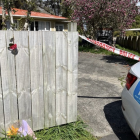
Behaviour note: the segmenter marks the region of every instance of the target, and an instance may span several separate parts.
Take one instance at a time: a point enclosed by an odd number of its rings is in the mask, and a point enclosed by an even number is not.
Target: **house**
[[[31,31],[40,31],[38,30],[47,31],[68,31],[68,23],[70,22],[67,18],[59,16],[57,16],[49,14],[36,12],[32,11],[31,14],[31,18],[33,18],[33,21],[30,26],[28,30]],[[27,11],[25,10],[14,8],[15,12],[16,10],[15,14],[13,11],[13,16],[14,22],[16,26],[17,29],[22,25],[20,24],[24,25],[27,13]],[[1,26],[2,20],[2,7],[0,7],[0,31],[2,28],[2,24]],[[10,28],[10,22],[8,21],[6,23],[8,31]]]

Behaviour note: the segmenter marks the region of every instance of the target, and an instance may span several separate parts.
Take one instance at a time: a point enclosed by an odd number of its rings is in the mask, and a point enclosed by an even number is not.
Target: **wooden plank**
[[[56,32],[56,124],[59,125],[64,124],[66,123],[67,115],[66,107],[67,107],[66,103],[67,103],[66,99],[67,93],[67,61],[68,63],[67,56],[68,52],[67,51],[67,33],[63,32]]]
[[[44,83],[44,95],[45,111],[45,127],[50,127],[55,126],[55,42],[55,32],[43,32],[43,67]]]
[[[42,32],[38,31],[40,32],[36,31],[38,32],[29,32],[29,40],[30,58],[30,63],[31,81],[31,85],[32,103],[32,114],[33,128],[34,132],[36,130],[44,129],[44,103],[43,86],[43,68],[42,64],[43,62],[42,57],[42,40],[43,42],[42,36]]]
[[[3,109],[4,111],[3,102],[3,97],[2,82],[2,76],[3,70],[2,72],[3,67],[2,69],[3,64],[2,66],[3,62],[1,62],[3,59],[2,58],[3,54],[2,56],[4,50],[5,50],[6,45],[5,47],[6,43],[5,45],[6,42],[5,37],[5,32],[4,31],[0,31],[0,42],[1,46],[0,44],[0,132],[4,132],[2,131],[4,130],[5,132],[4,118],[4,114]],[[0,133],[0,137],[4,136]]]
[[[17,98],[16,85],[15,68],[15,56],[11,53],[12,52],[8,50],[9,44],[10,42],[14,43],[14,40],[13,31],[6,31],[6,35],[7,51],[7,63],[8,77],[7,77],[9,81],[7,82],[9,82],[8,86],[9,90],[9,94],[5,96],[4,103],[5,119],[5,125],[7,131],[8,128],[10,123],[12,125],[13,123],[18,121],[18,113]]]
[[[77,97],[78,81],[78,33],[76,32],[69,32],[68,35],[68,88],[67,105],[67,123],[69,123],[77,120]]]
[[[18,121],[18,117],[17,102],[16,86],[15,75],[15,67],[14,58],[13,54],[10,53],[10,51],[8,51],[8,48],[10,40],[9,40],[12,36],[13,38],[13,32],[3,32],[1,31],[2,34],[0,36],[2,37],[3,35],[3,42],[1,46],[1,47],[5,48],[4,49],[2,53],[1,60],[1,68],[2,84],[3,96],[4,112],[5,120],[5,124],[6,132],[10,126],[15,122]],[[6,39],[7,37],[7,41]]]
[[[16,56],[16,69],[17,85],[18,101],[19,115],[19,119],[22,120],[26,120],[28,124],[32,127],[31,117],[32,119],[31,110],[31,95],[30,90],[31,92],[30,85],[30,66],[29,62],[30,60],[29,56],[28,39],[28,31],[15,31],[14,34],[15,43],[17,44],[18,50],[18,54]]]
[[[3,96],[1,84],[1,73],[0,75],[0,132],[4,132],[2,131],[4,130],[5,131],[4,121],[4,117],[3,106]],[[0,137],[2,137],[4,136],[0,133]],[[1,56],[0,58],[1,60]]]

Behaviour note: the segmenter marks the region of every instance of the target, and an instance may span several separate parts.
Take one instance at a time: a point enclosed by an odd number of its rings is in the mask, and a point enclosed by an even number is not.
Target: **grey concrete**
[[[89,125],[89,129],[91,133],[95,136],[100,137],[104,137],[100,140],[109,140],[104,136],[110,137],[111,139],[110,140],[123,140],[119,137],[124,134],[124,135],[133,137],[133,139],[132,140],[136,139],[126,122],[122,113],[121,108],[121,92],[123,88],[121,85],[121,81],[117,80],[121,77],[126,77],[129,67],[125,61],[124,61],[123,57],[114,55],[112,56],[108,56],[99,54],[83,53],[79,53],[79,75],[78,108],[78,115]],[[112,138],[111,137],[117,137],[113,139]],[[125,140],[125,138],[122,139]],[[127,137],[126,140],[128,140]]]

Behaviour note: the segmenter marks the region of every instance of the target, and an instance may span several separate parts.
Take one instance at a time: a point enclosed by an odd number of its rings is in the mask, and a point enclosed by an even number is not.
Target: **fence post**
[[[75,22],[72,22],[68,23],[68,31],[72,32],[76,32],[77,30],[77,23]]]
[[[140,52],[140,36],[138,36],[137,44],[138,52]]]

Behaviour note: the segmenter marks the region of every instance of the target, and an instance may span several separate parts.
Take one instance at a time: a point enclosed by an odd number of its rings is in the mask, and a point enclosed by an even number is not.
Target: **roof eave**
[[[33,18],[37,18],[48,19],[52,19],[63,20],[67,21],[69,19],[59,18],[50,17],[46,17],[34,16],[30,16]],[[26,18],[26,16],[24,15],[13,15],[13,17],[22,17]],[[0,15],[2,15],[1,13]]]

